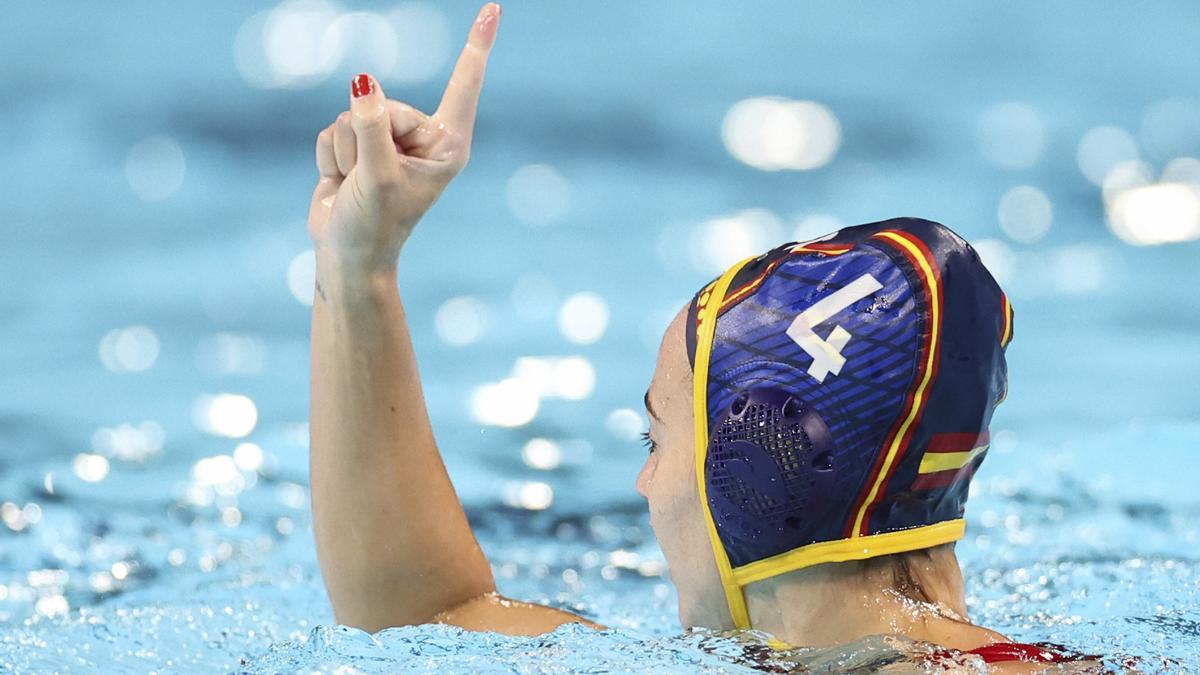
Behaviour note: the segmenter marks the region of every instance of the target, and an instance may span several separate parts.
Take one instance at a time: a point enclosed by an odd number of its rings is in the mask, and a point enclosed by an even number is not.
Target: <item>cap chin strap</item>
[[[743,266],[754,260],[758,256],[750,256],[731,266],[698,298],[695,363],[693,370],[693,385],[696,475],[704,519],[725,595],[735,628],[745,629],[750,627],[748,612],[742,587],[735,578],[728,556],[720,539],[707,501],[707,483],[705,475],[705,463],[709,440],[707,401],[708,371],[718,312],[732,279]]]

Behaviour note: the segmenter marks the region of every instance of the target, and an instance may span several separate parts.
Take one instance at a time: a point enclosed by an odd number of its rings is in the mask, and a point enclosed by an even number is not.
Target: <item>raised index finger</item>
[[[467,43],[456,63],[454,70],[445,90],[436,114],[451,130],[470,136],[475,120],[476,110],[486,68],[488,55],[495,40],[500,12],[500,5],[490,1],[480,11],[470,31]]]

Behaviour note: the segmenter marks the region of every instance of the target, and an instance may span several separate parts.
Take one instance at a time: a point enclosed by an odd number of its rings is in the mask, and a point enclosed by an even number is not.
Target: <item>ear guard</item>
[[[835,489],[833,439],[827,426],[815,409],[805,404],[800,397],[780,387],[762,386],[744,390],[729,404],[712,431],[706,455],[705,470],[709,509],[722,534],[726,550],[733,561],[751,561],[772,555],[779,546],[791,549],[806,543],[812,520],[824,520]]]

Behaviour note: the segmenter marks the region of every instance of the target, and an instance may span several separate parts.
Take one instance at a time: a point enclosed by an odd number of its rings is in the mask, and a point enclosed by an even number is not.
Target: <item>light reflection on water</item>
[[[311,138],[344,104],[343,81],[365,62],[397,96],[421,104],[436,100],[464,12],[409,2],[372,13],[310,0],[251,15],[239,6],[192,17],[188,34],[140,30],[168,20],[149,6],[136,27],[100,8],[44,21],[28,6],[28,25],[80,26],[126,42],[137,57],[95,77],[104,91],[78,84],[97,54],[84,48],[46,56],[35,68],[57,71],[71,95],[37,111],[0,107],[15,140],[8,165],[72,171],[68,198],[18,175],[4,215],[12,227],[0,258],[0,308],[9,322],[0,344],[0,665],[19,672],[76,670],[376,670],[650,668],[672,672],[737,672],[735,644],[722,638],[679,636],[674,594],[632,482],[643,457],[641,401],[663,329],[691,292],[730,262],[788,239],[808,240],[845,225],[907,214],[943,221],[968,238],[1014,298],[1017,336],[1009,352],[1012,394],[997,413],[993,447],[968,504],[969,535],[959,546],[973,618],[1018,639],[1057,641],[1089,651],[1144,656],[1149,670],[1200,661],[1200,504],[1195,497],[1196,404],[1200,213],[1200,70],[1168,8],[1063,25],[1061,17],[983,21],[1004,43],[1058,45],[1061,31],[1088,36],[1096,72],[1082,81],[1033,71],[1000,46],[980,46],[993,69],[946,62],[981,23],[975,11],[876,8],[873,13],[924,46],[862,30],[830,30],[841,8],[808,6],[798,23],[789,4],[696,14],[688,47],[662,36],[680,29],[671,10],[629,5],[595,9],[595,25],[620,24],[621,48],[602,46],[564,3],[509,8],[483,100],[471,165],[415,234],[400,278],[439,442],[503,592],[573,610],[620,630],[600,636],[569,627],[535,641],[417,626],[370,636],[333,625],[313,552],[307,472],[307,335],[314,260],[301,218],[312,180]],[[1135,55],[1104,41],[1120,25],[1160,36]],[[0,45],[6,63],[34,72],[29,53]],[[859,644],[862,659],[886,647]]]

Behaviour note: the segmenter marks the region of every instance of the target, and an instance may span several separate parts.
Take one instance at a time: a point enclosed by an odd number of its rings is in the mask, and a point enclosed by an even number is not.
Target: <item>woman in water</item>
[[[786,244],[736,264],[695,294],[667,326],[646,398],[650,453],[636,481],[678,592],[681,623],[718,629],[755,628],[791,645],[831,647],[882,633],[930,644],[926,659],[975,653],[1001,672],[1032,672],[1070,657],[1048,647],[1016,643],[968,620],[954,542],[963,536],[962,508],[970,477],[987,451],[987,423],[1006,390],[1004,350],[1012,334],[1012,307],[967,243],[944,226],[914,217],[844,228],[817,241]],[[569,621],[604,628],[566,611],[501,597],[444,467],[429,420],[398,286],[398,257],[418,221],[466,164],[488,56],[496,38],[501,8],[490,2],[481,9],[434,115],[388,98],[368,73],[352,79],[350,108],[317,136],[316,163],[320,175],[307,218],[317,263],[311,351],[311,483],[315,533],[321,569],[337,621],[370,631],[427,621],[512,634],[540,634]]]

